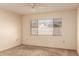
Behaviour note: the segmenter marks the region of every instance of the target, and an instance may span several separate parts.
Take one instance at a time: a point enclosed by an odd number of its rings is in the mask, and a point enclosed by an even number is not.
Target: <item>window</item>
[[[31,33],[32,31],[32,35],[37,35],[38,33],[38,21],[36,20],[32,20],[32,23],[31,28],[32,26],[31,31],[32,29]]]
[[[53,21],[53,34],[54,36],[58,36],[62,35],[62,19],[60,18],[54,18]]]
[[[62,23],[60,18],[55,18],[53,19],[49,19],[45,20],[47,19],[36,20],[32,20],[32,26],[31,24],[32,30],[31,28],[32,34],[33,35],[56,35],[54,36],[59,35],[61,35],[61,25]]]
[[[51,19],[47,20],[38,20],[38,35],[53,35],[53,20],[49,20]]]

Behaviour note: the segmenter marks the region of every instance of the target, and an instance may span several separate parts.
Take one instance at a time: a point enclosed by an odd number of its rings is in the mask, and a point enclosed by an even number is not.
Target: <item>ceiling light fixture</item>
[[[37,10],[35,8],[36,4],[32,3],[30,4],[32,8],[33,13],[34,12]]]

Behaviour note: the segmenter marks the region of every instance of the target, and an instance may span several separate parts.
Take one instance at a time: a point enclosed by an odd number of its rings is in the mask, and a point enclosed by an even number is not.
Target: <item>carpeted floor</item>
[[[40,47],[34,46],[29,46],[25,45],[27,46],[22,45],[20,46],[18,46],[4,51],[0,52],[0,56],[77,56],[77,55],[76,51],[72,50],[59,49],[53,48]]]

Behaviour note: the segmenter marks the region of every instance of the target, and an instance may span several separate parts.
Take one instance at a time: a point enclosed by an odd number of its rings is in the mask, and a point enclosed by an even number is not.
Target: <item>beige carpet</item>
[[[50,48],[41,47],[33,46],[28,46],[20,45],[22,46],[15,47],[2,52],[0,52],[0,56],[77,56],[77,55],[76,51],[72,50],[66,50],[62,49]]]

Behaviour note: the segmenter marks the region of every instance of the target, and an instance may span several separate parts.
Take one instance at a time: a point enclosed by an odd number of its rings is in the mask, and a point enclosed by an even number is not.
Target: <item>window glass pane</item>
[[[62,28],[61,30],[62,24],[62,19],[60,18],[57,18],[53,19],[53,35],[55,36],[59,36],[63,33],[61,32]]]
[[[38,33],[38,24],[37,20],[32,20],[31,30],[32,34],[33,35],[37,35]]]
[[[32,28],[32,35],[37,35],[39,33],[37,31],[39,30],[36,28]]]
[[[47,19],[49,20],[38,20],[38,35],[53,35],[53,20]]]

